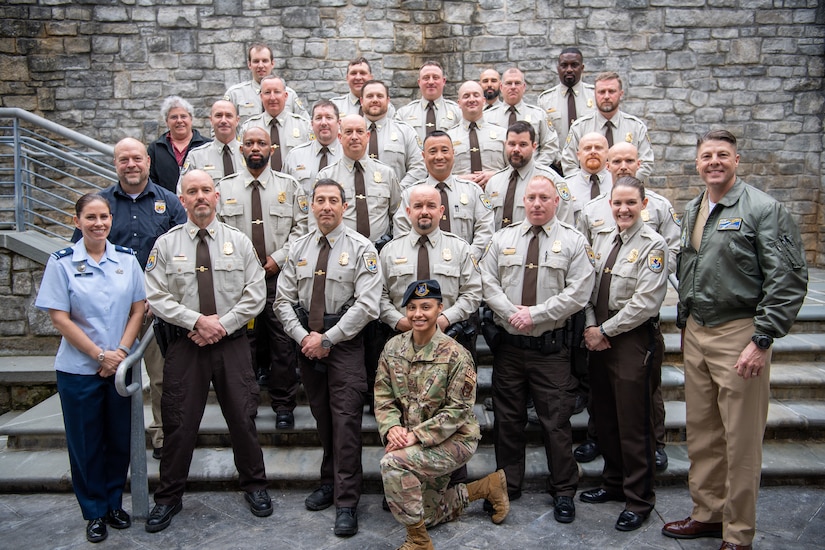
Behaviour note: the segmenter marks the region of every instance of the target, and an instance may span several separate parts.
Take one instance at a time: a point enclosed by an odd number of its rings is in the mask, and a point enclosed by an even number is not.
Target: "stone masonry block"
[[[196,28],[198,25],[198,16],[196,7],[160,7],[158,10],[158,26],[165,28]]]

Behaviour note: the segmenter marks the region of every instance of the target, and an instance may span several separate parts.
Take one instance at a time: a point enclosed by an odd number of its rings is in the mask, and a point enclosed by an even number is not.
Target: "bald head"
[[[479,82],[484,92],[485,100],[489,103],[494,103],[498,98],[500,94],[501,75],[494,69],[487,69],[481,72]]]
[[[150,161],[145,144],[136,139],[128,137],[119,141],[114,148],[114,163],[119,182],[124,192],[131,194],[141,193],[148,184]]]
[[[578,147],[577,156],[582,170],[589,174],[596,174],[606,166],[608,146],[606,138],[601,134],[597,132],[592,132],[584,135],[580,140]]]
[[[637,172],[641,165],[636,146],[631,143],[625,142],[619,142],[609,149],[608,154],[608,162],[607,167],[613,177],[614,182],[623,177],[629,176],[635,178]]]
[[[463,118],[472,122],[480,120],[483,115],[483,110],[486,103],[483,90],[480,84],[474,81],[465,81],[459,89],[457,101],[462,113]]]
[[[434,187],[426,184],[414,185],[411,190],[409,198],[409,205],[406,209],[407,216],[410,220],[413,227],[418,234],[425,235],[431,233],[438,227],[444,208],[441,202],[440,192]]]
[[[340,120],[339,131],[339,139],[342,145],[342,150],[345,156],[352,160],[361,160],[365,155],[369,141],[370,133],[367,131],[365,117],[355,114],[345,116]]]

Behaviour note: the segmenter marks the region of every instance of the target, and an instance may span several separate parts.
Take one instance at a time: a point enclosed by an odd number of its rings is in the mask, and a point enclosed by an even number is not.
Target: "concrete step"
[[[0,492],[58,492],[71,490],[71,476],[67,453],[63,450],[31,451],[0,449]],[[765,441],[763,448],[762,484],[821,484],[825,478],[825,442]],[[323,451],[314,447],[264,447],[263,452],[270,486],[274,488],[293,489],[314,487],[317,483]],[[237,490],[237,477],[231,448],[197,448],[194,454],[186,490]],[[657,485],[686,485],[689,463],[685,443],[668,445],[669,466],[666,471],[657,473]],[[543,446],[528,446],[524,490],[533,492],[546,490],[547,467]],[[363,448],[364,488],[367,493],[381,493],[379,463],[384,449],[375,445]],[[496,468],[493,447],[484,445],[480,447],[468,465],[469,478],[480,478]],[[603,466],[602,458],[598,458],[592,462],[580,465],[580,486],[592,486],[598,484]],[[159,462],[151,458],[151,452],[147,451],[147,465],[150,488],[157,486]]]
[[[20,450],[55,449],[65,447],[65,436],[59,398],[55,395],[0,427],[0,435],[8,436],[8,448]],[[825,400],[802,398],[772,398],[769,405],[766,439],[791,439],[806,441],[825,438]],[[295,409],[295,428],[288,430],[275,429],[275,414],[267,405],[260,405],[256,422],[262,446],[287,447],[314,447],[319,445],[315,422],[307,405]],[[230,447],[228,430],[217,403],[208,403],[199,430],[198,447]],[[665,401],[667,440],[677,442],[685,440],[685,401]],[[481,426],[484,444],[492,444],[493,412],[485,409],[483,405],[477,404],[474,409]],[[362,423],[362,438],[364,445],[380,445],[375,418],[365,412]],[[571,418],[575,441],[579,441],[585,438],[588,415],[586,410]],[[541,444],[542,435],[537,426],[529,425],[527,431],[528,443]],[[152,417],[148,403],[144,408],[144,421],[147,426]]]

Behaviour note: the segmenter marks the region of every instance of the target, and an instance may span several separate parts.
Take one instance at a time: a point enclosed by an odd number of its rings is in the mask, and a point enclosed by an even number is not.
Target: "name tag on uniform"
[[[718,231],[724,231],[731,230],[736,231],[740,230],[742,222],[742,218],[722,218],[718,221],[717,228]]]

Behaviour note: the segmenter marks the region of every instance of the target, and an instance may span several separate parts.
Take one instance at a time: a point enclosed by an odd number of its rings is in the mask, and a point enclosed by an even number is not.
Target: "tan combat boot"
[[[502,523],[508,514],[510,507],[505,474],[503,470],[499,470],[481,479],[467,485],[469,500],[474,501],[482,498],[486,499],[493,505],[494,511],[491,517],[493,523],[498,524]]]
[[[423,520],[422,520],[415,524],[406,526],[407,536],[404,544],[397,550],[434,550],[434,547],[425,527]]]

